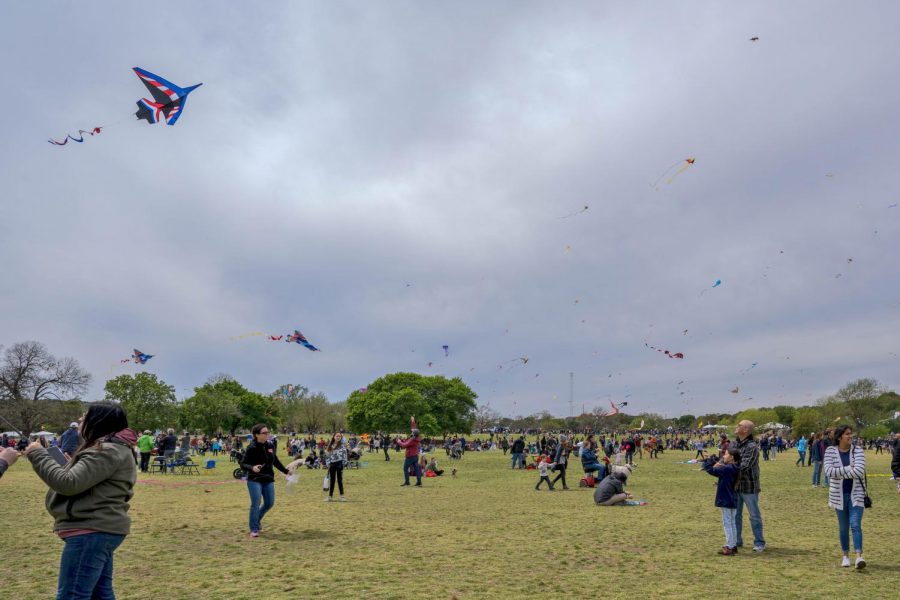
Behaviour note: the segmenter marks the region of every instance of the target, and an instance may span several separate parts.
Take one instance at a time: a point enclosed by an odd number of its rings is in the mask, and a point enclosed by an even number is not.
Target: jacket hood
[[[136,444],[138,437],[137,433],[131,429],[126,428],[110,436],[111,440],[119,441],[128,445],[132,447]]]

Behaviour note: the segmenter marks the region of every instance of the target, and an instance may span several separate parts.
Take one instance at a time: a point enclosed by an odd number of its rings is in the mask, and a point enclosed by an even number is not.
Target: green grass
[[[714,480],[691,465],[674,463],[692,457],[692,453],[668,452],[659,460],[642,459],[628,489],[651,503],[644,507],[595,507],[591,490],[579,489],[580,463],[569,471],[570,491],[534,492],[535,471],[509,471],[507,460],[500,451],[465,455],[456,478],[449,477],[450,461],[440,452],[439,461],[449,472],[440,478],[426,479],[423,488],[402,488],[400,454],[386,464],[379,454],[367,454],[368,468],[344,473],[349,503],[323,503],[322,471],[302,471],[297,491],[288,495],[283,479],[278,484],[276,508],[264,520],[264,531],[258,540],[247,539],[247,493],[244,485],[231,479],[227,458],[216,474],[196,477],[140,475],[158,484],[138,483],[132,503],[133,531],[116,554],[115,587],[119,598],[309,598],[326,594],[347,598],[421,598],[612,597],[710,597],[728,595],[797,598],[840,592],[861,598],[887,598],[900,588],[900,497],[887,477],[869,477],[874,509],[866,511],[863,526],[868,567],[862,572],[838,568],[840,557],[835,514],[826,504],[827,490],[810,488],[811,468],[795,468],[793,451],[774,463],[763,463],[761,505],[768,548],[761,556],[746,550],[733,559],[715,555],[724,542],[718,510],[713,507]],[[26,461],[18,461],[0,482],[0,530],[5,550],[0,567],[0,597],[53,598],[62,542],[51,533],[52,521],[43,508],[44,487]],[[868,453],[869,473],[889,473],[889,457]]]

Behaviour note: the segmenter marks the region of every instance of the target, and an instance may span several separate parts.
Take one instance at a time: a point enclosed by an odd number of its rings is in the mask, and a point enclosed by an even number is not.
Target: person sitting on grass
[[[428,463],[426,471],[432,472],[437,476],[441,476],[444,471],[438,468],[435,457],[432,457]]]
[[[737,493],[735,489],[735,483],[739,473],[740,461],[740,453],[731,454],[727,449],[722,452],[721,458],[713,457],[705,457],[701,469],[713,476],[718,478],[717,489],[715,499],[715,506],[721,509],[722,522],[725,534],[725,544],[718,554],[729,556],[737,554],[737,545],[736,520]]]
[[[628,476],[627,471],[611,473],[599,483],[594,493],[594,500],[596,504],[603,506],[613,506],[617,505],[624,506],[627,500],[633,496],[624,490],[624,485],[627,481]]]

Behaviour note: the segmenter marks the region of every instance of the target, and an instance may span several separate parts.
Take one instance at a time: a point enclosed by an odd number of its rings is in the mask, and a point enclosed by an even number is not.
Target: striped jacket
[[[851,451],[850,466],[846,467],[842,464],[837,446],[830,446],[826,449],[824,457],[824,474],[830,478],[829,487],[829,496],[828,505],[838,510],[843,510],[843,479],[853,479],[851,498],[851,506],[864,507],[864,498],[865,494],[862,480],[865,475],[865,457],[863,449],[853,444]]]

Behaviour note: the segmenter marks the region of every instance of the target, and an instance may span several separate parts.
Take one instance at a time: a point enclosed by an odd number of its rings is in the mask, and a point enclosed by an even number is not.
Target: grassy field
[[[870,475],[889,473],[889,457],[867,455],[874,508],[866,511],[863,526],[868,567],[862,572],[838,568],[840,557],[835,514],[826,504],[826,490],[811,488],[811,469],[794,467],[792,451],[776,462],[763,463],[761,505],[768,548],[761,556],[747,550],[734,558],[715,555],[724,542],[718,511],[713,506],[715,480],[692,465],[675,463],[692,457],[692,453],[668,452],[659,460],[642,459],[628,489],[650,503],[643,507],[595,507],[591,490],[579,489],[580,465],[570,471],[570,491],[534,492],[535,471],[511,471],[500,452],[468,453],[457,465],[459,476],[426,479],[423,488],[402,488],[400,454],[387,463],[377,454],[367,454],[368,467],[345,473],[348,503],[323,503],[322,472],[304,470],[294,492],[287,494],[284,479],[279,479],[276,506],[266,518],[260,539],[248,540],[246,486],[230,478],[231,464],[220,459],[218,472],[194,477],[140,475],[132,503],[133,531],[116,554],[116,590],[119,598],[310,598],[332,593],[344,598],[510,598],[543,595],[574,598],[707,597],[729,594],[806,598],[841,591],[858,598],[888,598],[900,589],[900,498],[889,478]],[[5,550],[0,570],[0,595],[4,598],[53,598],[62,543],[51,533],[52,521],[43,508],[44,487],[25,460],[17,462],[0,482],[0,530]],[[452,463],[440,453],[441,466],[448,469]]]

